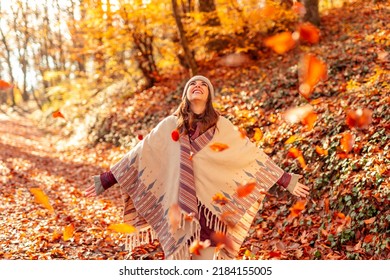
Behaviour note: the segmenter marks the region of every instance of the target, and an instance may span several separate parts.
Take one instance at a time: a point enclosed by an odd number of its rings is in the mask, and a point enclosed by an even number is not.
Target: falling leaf
[[[364,220],[364,223],[367,224],[372,224],[376,219],[376,217],[372,217],[372,218]]]
[[[351,133],[347,132],[345,132],[344,134],[343,132],[342,138],[340,141],[340,145],[342,150],[346,153],[349,153],[352,149],[355,143],[355,141],[354,137]]]
[[[291,157],[297,159],[300,164],[302,168],[306,168],[306,163],[303,157],[303,156],[302,152],[298,149],[294,147],[293,147],[291,148],[290,148],[287,154],[288,157]]]
[[[191,212],[193,213],[187,214],[184,215],[184,219],[187,221],[192,221],[194,219],[195,213]]]
[[[255,133],[253,137],[253,140],[256,142],[260,141],[263,137],[263,134],[261,130],[259,129],[261,128],[254,128]]]
[[[320,155],[326,155],[324,156],[328,155],[328,150],[324,149],[317,145],[315,147],[316,152]]]
[[[245,182],[237,187],[237,191],[238,197],[244,197],[248,195],[253,191],[256,186],[256,181],[248,181],[250,182]]]
[[[220,193],[215,194],[212,198],[212,201],[217,204],[221,205],[225,205],[229,200],[222,194]]]
[[[39,188],[31,188],[30,191],[33,194],[35,198],[35,202],[36,202],[40,204],[51,212],[55,211],[49,201],[49,199],[45,193]]]
[[[302,124],[306,125],[308,131],[312,130],[317,119],[318,118],[316,113],[312,111],[311,111],[301,120]]]
[[[354,127],[364,129],[368,128],[372,121],[372,111],[368,109],[365,108],[363,109],[360,108],[356,110],[351,110],[347,113],[346,122],[349,127],[352,128]]]
[[[229,148],[229,146],[225,144],[216,142],[216,143],[211,144],[209,147],[214,151],[219,152]]]
[[[66,241],[67,241],[73,237],[74,231],[74,225],[72,224],[68,224],[70,225],[65,226],[63,233],[63,240]]]
[[[294,40],[291,32],[283,32],[267,38],[264,41],[265,46],[266,46],[270,48],[274,51],[279,54],[281,54],[285,53],[295,47],[296,41]]]
[[[276,8],[270,5],[266,5],[264,8],[260,9],[259,14],[260,14],[264,17],[268,18],[274,16],[276,12]]]
[[[0,90],[5,90],[13,87],[14,86],[2,80],[0,80]]]
[[[232,217],[235,213],[231,211],[226,211],[222,212],[220,216],[220,220],[224,223],[229,227],[233,227],[234,225],[233,220],[232,222],[231,215]]]
[[[247,135],[247,133],[245,129],[243,128],[236,128],[239,132],[242,139],[246,139]]]
[[[303,17],[306,13],[306,9],[305,7],[301,2],[295,1],[292,7],[292,10],[300,16]]]
[[[64,115],[59,111],[54,112],[52,114],[53,118],[61,118],[65,119]]]
[[[172,232],[176,232],[178,229],[180,224],[181,218],[181,210],[178,204],[174,204],[169,208],[168,217],[170,222],[172,226]]]
[[[132,233],[136,231],[136,228],[134,226],[124,223],[119,223],[117,224],[110,224],[108,227],[108,229],[115,231],[119,233]]]
[[[179,140],[180,136],[179,132],[177,131],[179,130],[173,130],[171,134],[171,137],[175,142]]]
[[[189,248],[189,252],[192,254],[199,255],[197,256],[201,255],[201,250],[202,250],[209,247],[211,244],[210,240],[200,241],[196,240],[192,242]]]
[[[223,233],[218,231],[214,232],[212,232],[210,236],[211,240],[216,244],[216,249],[217,251],[225,247],[231,249],[233,248],[233,244],[231,240]]]
[[[301,59],[300,64],[299,71],[301,83],[299,89],[300,94],[307,99],[309,99],[314,89],[318,82],[327,78],[327,68],[326,64],[314,56],[315,55],[307,54]]]
[[[308,22],[307,22],[299,25],[298,29],[299,31],[300,39],[301,39],[308,42],[312,44],[318,43],[319,39],[320,31],[317,27],[312,24]]]
[[[288,122],[294,124],[294,123],[303,122],[303,121],[307,116],[313,112],[313,106],[309,105],[311,104],[307,104],[303,106],[289,108],[283,115],[283,118]]]
[[[290,210],[290,214],[289,217],[294,218],[298,216],[305,208],[305,201],[303,200],[301,200],[297,202],[288,210]]]
[[[190,150],[190,154],[189,159],[192,160],[193,158],[194,153],[191,151]]]

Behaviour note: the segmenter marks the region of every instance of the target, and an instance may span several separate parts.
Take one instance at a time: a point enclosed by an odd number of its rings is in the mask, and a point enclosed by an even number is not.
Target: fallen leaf
[[[315,112],[311,111],[301,120],[302,124],[306,125],[308,131],[312,130],[317,119],[317,114]]]
[[[260,141],[263,137],[263,134],[261,130],[259,129],[261,128],[254,128],[255,133],[253,137],[253,140],[256,142]]]
[[[296,41],[294,40],[291,32],[283,32],[270,37],[269,37],[264,40],[264,45],[270,48],[274,51],[279,54],[281,54],[285,53],[295,47]]]
[[[209,147],[214,151],[219,152],[229,148],[229,146],[225,144],[216,142],[216,143],[211,144]]]
[[[115,231],[119,233],[132,233],[136,231],[136,228],[134,226],[124,223],[120,223],[118,224],[110,224],[108,227],[108,229]]]
[[[245,182],[237,187],[237,191],[238,197],[244,197],[248,195],[253,191],[256,186],[256,181],[248,181],[250,182]]]
[[[315,147],[316,152],[320,155],[326,156],[327,154],[328,156],[328,150],[324,149],[317,145]]]
[[[72,224],[68,224],[70,225],[65,226],[63,233],[63,240],[66,241],[67,241],[73,237],[74,231],[74,225]]]
[[[372,217],[372,218],[364,220],[364,223],[367,224],[372,224],[376,219],[376,217]]]
[[[369,234],[367,235],[366,235],[363,241],[363,242],[368,243],[370,243],[373,239],[374,235],[373,234]]]
[[[300,150],[294,147],[290,148],[287,154],[287,157],[291,157],[297,159],[300,164],[302,168],[306,168],[306,166],[307,166],[302,153]]]
[[[35,202],[36,202],[40,204],[51,212],[54,212],[54,210],[51,204],[50,205],[49,199],[45,193],[39,188],[31,188],[30,191],[34,196],[35,198]]]
[[[287,144],[291,144],[297,141],[301,141],[303,138],[296,134],[291,136],[285,141],[286,146]]]

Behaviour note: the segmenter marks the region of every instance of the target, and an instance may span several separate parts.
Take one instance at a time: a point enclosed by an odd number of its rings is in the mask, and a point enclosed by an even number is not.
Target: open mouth
[[[204,94],[199,90],[195,90],[191,93],[194,94]]]

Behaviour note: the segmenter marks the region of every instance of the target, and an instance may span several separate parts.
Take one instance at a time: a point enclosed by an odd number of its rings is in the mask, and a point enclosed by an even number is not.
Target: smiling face
[[[186,94],[188,99],[191,103],[195,103],[206,104],[209,94],[209,89],[207,83],[201,80],[194,80],[196,81],[191,81],[188,87],[187,92]]]

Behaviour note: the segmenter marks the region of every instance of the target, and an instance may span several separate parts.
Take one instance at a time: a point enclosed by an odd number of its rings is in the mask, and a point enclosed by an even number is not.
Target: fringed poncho
[[[139,231],[129,236],[128,250],[157,238],[160,242],[166,259],[190,259],[189,246],[193,240],[199,240],[200,234],[199,216],[205,217],[207,226],[218,232],[222,232],[230,240],[231,246],[225,246],[218,253],[217,259],[233,259],[237,254],[259,209],[265,192],[280,179],[284,173],[269,157],[247,138],[242,136],[230,121],[220,115],[216,125],[194,140],[190,139],[188,135],[175,139],[171,136],[177,125],[177,117],[169,116],[159,123],[150,133],[110,169],[120,186],[124,200],[124,221],[136,227]],[[257,182],[254,189],[248,196],[238,197],[237,187],[248,181]],[[216,204],[212,198],[217,194],[221,194],[228,200],[224,205]],[[174,207],[180,210],[178,226],[171,212]],[[223,143],[226,149],[220,150],[211,148]],[[296,186],[298,176],[293,176],[290,185]]]

